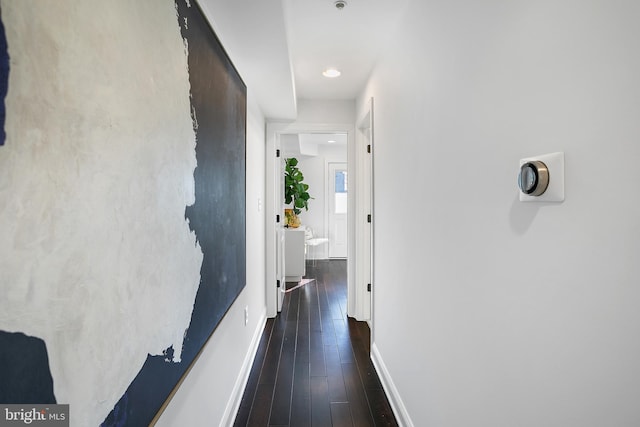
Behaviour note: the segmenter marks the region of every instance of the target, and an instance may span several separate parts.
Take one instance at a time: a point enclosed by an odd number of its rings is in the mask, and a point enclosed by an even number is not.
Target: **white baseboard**
[[[250,373],[261,339],[267,319],[266,314],[266,310],[262,312],[252,339],[251,344],[244,359],[241,370],[235,383],[224,413],[219,426],[221,427],[228,426],[232,426],[235,420],[236,415],[239,409],[241,402]]]
[[[371,348],[371,359],[377,372],[388,399],[392,410],[400,427],[415,427],[402,401],[390,375],[379,352],[375,343],[372,343]]]

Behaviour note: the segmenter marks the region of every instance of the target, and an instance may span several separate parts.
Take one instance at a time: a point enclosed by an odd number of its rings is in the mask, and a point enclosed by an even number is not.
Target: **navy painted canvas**
[[[190,324],[186,334],[180,363],[166,363],[165,358],[171,359],[173,348],[166,349],[166,356],[148,356],[143,367],[111,413],[104,422],[103,426],[133,426],[148,425],[155,416],[245,285],[246,277],[245,151],[246,137],[246,87],[196,3],[192,0],[189,7],[185,1],[176,2],[181,33],[188,43],[188,60],[192,110],[197,143],[196,148],[197,167],[194,172],[196,197],[195,204],[186,209],[185,215],[203,251],[204,259],[201,270],[201,280],[196,297]]]

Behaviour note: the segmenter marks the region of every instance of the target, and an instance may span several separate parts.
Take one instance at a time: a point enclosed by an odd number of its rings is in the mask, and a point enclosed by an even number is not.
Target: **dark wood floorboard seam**
[[[307,265],[307,277],[315,280],[286,294],[281,312],[276,318],[267,320],[235,421],[234,426],[279,427],[336,426],[398,426],[370,357],[370,332],[367,324],[347,317],[346,260],[330,260]]]

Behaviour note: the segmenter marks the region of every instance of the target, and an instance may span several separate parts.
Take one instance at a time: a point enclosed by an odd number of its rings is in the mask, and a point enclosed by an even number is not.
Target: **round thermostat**
[[[549,183],[549,172],[547,167],[542,161],[530,161],[525,163],[521,166],[518,178],[518,184],[521,191],[525,194],[531,196],[539,196],[543,194],[547,188]]]

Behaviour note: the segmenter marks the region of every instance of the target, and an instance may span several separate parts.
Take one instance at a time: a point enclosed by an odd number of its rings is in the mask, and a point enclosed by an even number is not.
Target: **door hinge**
[[[279,158],[280,156],[280,149],[277,149],[276,152],[276,157]]]
[[[367,147],[367,153],[371,153],[371,148],[372,150],[371,144],[368,144]]]
[[[280,215],[278,215],[280,214],[276,215],[276,223],[280,223]]]
[[[367,216],[367,222],[370,223],[372,222],[372,216],[373,215],[369,214]]]
[[[281,281],[279,280],[277,280],[277,288],[280,288],[281,286]]]
[[[367,283],[367,291],[370,292],[371,292],[371,286],[372,286],[370,282],[368,285]]]

